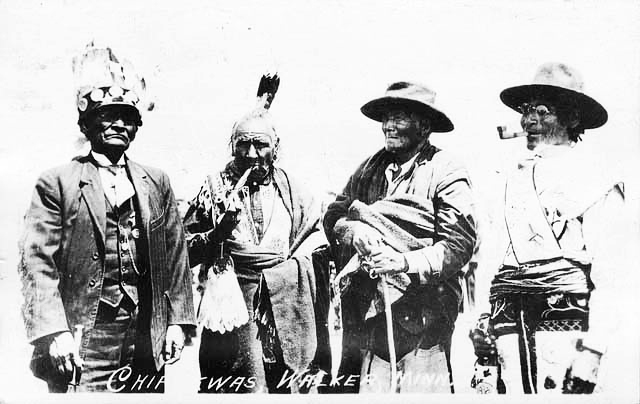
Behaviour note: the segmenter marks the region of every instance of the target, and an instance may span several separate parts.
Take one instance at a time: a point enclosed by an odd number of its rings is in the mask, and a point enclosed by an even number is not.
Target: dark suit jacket
[[[37,181],[31,204],[25,218],[25,229],[20,242],[21,258],[19,269],[23,283],[24,304],[23,313],[28,339],[32,344],[52,334],[73,329],[74,325],[83,324],[84,332],[80,353],[82,357],[92,331],[101,294],[104,271],[106,204],[98,170],[90,156],[76,158],[69,164],[46,171]],[[146,261],[149,265],[151,288],[150,341],[156,365],[159,369],[162,364],[161,354],[168,324],[195,325],[190,272],[183,228],[167,175],[158,169],[142,166],[126,158],[126,167],[135,189],[138,206],[148,245]]]

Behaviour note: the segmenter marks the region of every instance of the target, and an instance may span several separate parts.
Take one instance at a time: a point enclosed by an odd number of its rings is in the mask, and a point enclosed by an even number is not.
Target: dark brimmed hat
[[[580,127],[584,129],[591,129],[599,127],[605,124],[608,118],[607,112],[603,106],[583,92],[584,82],[578,71],[562,63],[550,62],[539,67],[533,80],[532,84],[511,87],[504,90],[500,93],[500,98],[505,105],[518,112],[523,104],[536,99],[546,100],[561,108],[574,108],[580,113]]]
[[[405,109],[419,114],[430,120],[432,132],[451,132],[454,128],[453,124],[448,117],[434,106],[436,93],[425,86],[420,84],[409,82],[397,82],[390,85],[387,89],[384,96],[370,101],[361,107],[361,112],[366,116],[374,120],[381,122],[386,112],[396,108]]]

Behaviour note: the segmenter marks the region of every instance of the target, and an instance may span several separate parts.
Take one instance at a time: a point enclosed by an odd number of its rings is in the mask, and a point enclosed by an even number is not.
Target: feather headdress
[[[236,122],[232,130],[231,142],[233,147],[238,140],[244,136],[252,134],[265,134],[271,136],[277,146],[279,141],[269,113],[270,108],[280,83],[280,78],[277,73],[273,74],[267,73],[261,77],[257,93],[257,99],[255,107]]]
[[[107,105],[120,105],[132,107],[140,114],[140,104],[146,92],[146,82],[138,73],[130,62],[118,59],[109,47],[102,48],[96,47],[92,41],[86,47],[83,54],[73,58],[72,67],[76,91],[76,103],[79,114],[79,121],[85,118],[90,112]],[[146,109],[151,110],[154,106],[150,104]]]
[[[261,77],[257,93],[258,101],[256,108],[256,111],[263,109],[265,112],[269,109],[277,91],[280,83],[280,78],[276,72],[272,77],[269,72]]]

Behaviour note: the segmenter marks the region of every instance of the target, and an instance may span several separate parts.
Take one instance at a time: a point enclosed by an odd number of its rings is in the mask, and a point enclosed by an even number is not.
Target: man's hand
[[[480,316],[474,328],[470,331],[469,336],[473,344],[475,355],[479,358],[489,358],[492,356],[496,355],[496,351],[495,336],[489,332],[489,321],[490,315],[485,313]]]
[[[381,244],[382,240],[381,234],[376,230],[362,223],[353,223],[353,228],[352,245],[360,256],[367,256],[371,254],[373,248],[377,247]]]
[[[174,363],[180,359],[182,351],[184,347],[185,340],[185,336],[181,326],[173,324],[175,325],[170,325],[167,329],[165,344],[163,350],[163,357],[167,365]]]
[[[79,354],[77,345],[70,331],[66,331],[61,333],[54,337],[49,346],[49,353],[53,367],[58,373],[66,378],[66,379],[71,380],[74,371],[74,367],[81,369],[83,364]]]
[[[228,210],[223,213],[219,220],[219,223],[217,223],[215,228],[208,233],[208,238],[214,242],[228,238],[239,223],[239,216],[240,210]]]
[[[600,364],[601,354],[595,351],[588,349],[578,350],[566,373],[563,385],[563,392],[569,394],[587,394],[592,393],[596,384],[598,369]]]
[[[363,261],[362,266],[366,269],[368,269],[371,276],[406,272],[408,269],[408,264],[403,254],[400,253],[387,245],[379,245],[370,249],[370,253]]]

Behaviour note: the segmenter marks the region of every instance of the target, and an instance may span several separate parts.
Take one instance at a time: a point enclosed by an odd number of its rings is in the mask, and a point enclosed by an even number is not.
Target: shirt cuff
[[[443,253],[439,251],[438,246],[434,246],[408,252],[403,254],[408,266],[408,273],[414,273],[418,274],[420,284],[425,284],[431,281],[438,279],[442,271]]]

